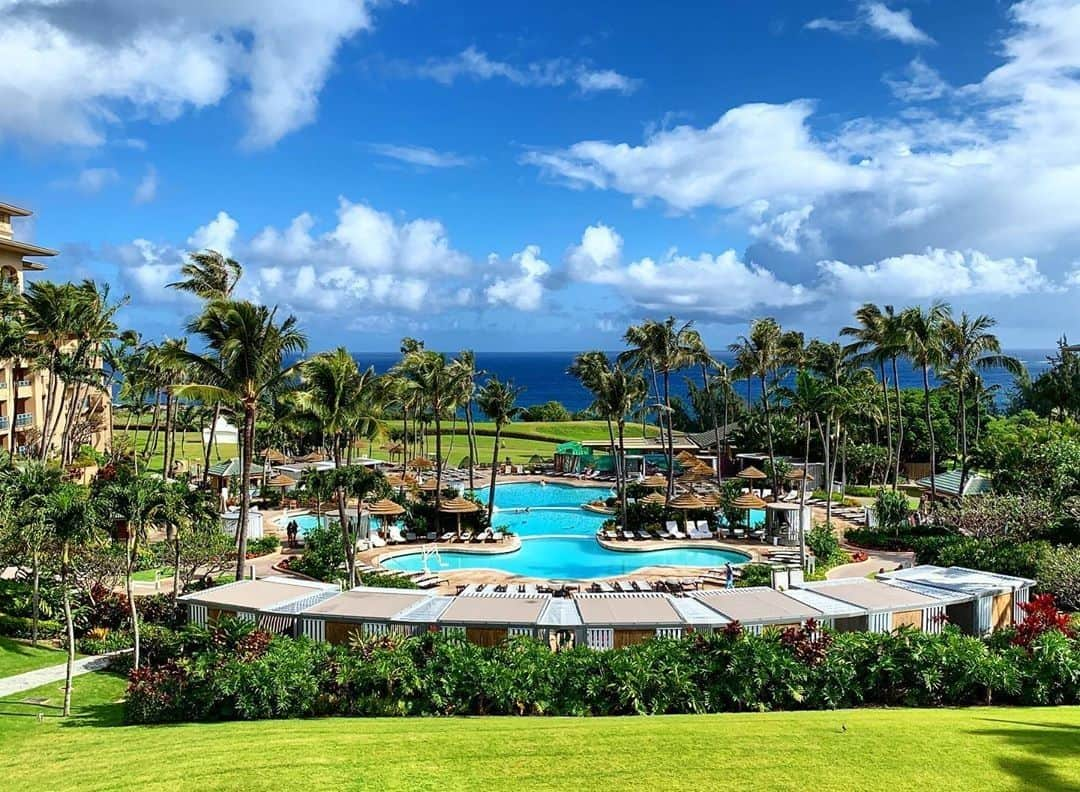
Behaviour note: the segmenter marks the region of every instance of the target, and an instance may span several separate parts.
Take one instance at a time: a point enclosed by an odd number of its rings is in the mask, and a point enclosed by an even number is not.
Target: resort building
[[[945,611],[949,621],[968,633],[982,635],[1021,622],[1023,618],[1022,605],[1029,601],[1034,580],[980,571],[959,567],[943,567],[932,565],[921,565],[880,575],[876,578],[894,585],[921,585],[924,589],[946,591],[970,596],[969,601],[952,606]]]
[[[417,590],[373,587],[358,587],[317,603],[305,609],[299,616],[298,633],[314,640],[336,644],[347,643],[355,633],[365,637],[393,632],[406,635],[415,633],[419,628],[414,624],[404,620],[409,611],[428,602],[430,596]]]
[[[692,592],[691,596],[722,615],[731,622],[737,622],[750,632],[759,633],[766,627],[782,629],[801,626],[812,619],[819,623],[829,624],[829,620],[822,611],[769,587],[745,587],[740,588],[708,590]]]
[[[55,407],[51,416],[45,416],[50,374],[32,366],[31,361],[24,359],[0,360],[0,446],[11,453],[25,453],[40,445],[47,430],[47,419],[54,436],[47,441],[52,446],[58,445],[60,428],[65,423],[68,407],[65,403]],[[46,266],[31,259],[56,256],[58,251],[14,239],[13,219],[32,216],[32,211],[0,201],[0,279],[15,286],[20,294],[24,289],[24,273],[43,271]],[[101,450],[110,444],[112,423],[111,400],[105,392],[91,390],[79,405],[85,422],[84,441]]]
[[[728,620],[719,614],[684,602],[680,599],[663,593],[582,593],[574,596],[573,601],[577,606],[583,627],[585,645],[594,649],[620,648],[639,643],[654,637],[678,638],[693,630],[710,631],[715,627],[725,625]],[[684,608],[677,607],[676,602],[680,602]]]
[[[905,626],[931,633],[940,632],[946,618],[946,607],[969,598],[940,590],[920,591],[859,578],[844,578],[803,584],[797,587],[857,608],[858,614],[848,617],[833,617],[833,628],[839,631],[887,632]]]
[[[179,598],[187,607],[188,622],[201,625],[213,624],[224,618],[235,618],[256,623],[265,630],[278,633],[292,632],[299,613],[321,601],[340,594],[340,588],[333,584],[282,577],[269,577],[264,579],[238,581],[185,595]]]

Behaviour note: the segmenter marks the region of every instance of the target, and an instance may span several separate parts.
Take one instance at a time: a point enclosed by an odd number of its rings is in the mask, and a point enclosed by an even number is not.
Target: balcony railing
[[[0,431],[8,429],[9,425],[9,420],[7,416],[0,416]]]
[[[30,387],[32,383],[31,384],[31,380],[26,379],[16,380],[15,384],[17,388]]]
[[[23,427],[33,425],[33,413],[23,413],[15,416],[15,427]]]

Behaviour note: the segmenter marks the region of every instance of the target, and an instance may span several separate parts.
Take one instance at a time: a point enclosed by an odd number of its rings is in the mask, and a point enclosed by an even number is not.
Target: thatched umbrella
[[[689,452],[684,450],[679,453],[675,458],[675,460],[684,466],[693,466],[699,461],[696,456]]]
[[[710,492],[703,495],[699,496],[705,508],[714,509],[721,507],[723,505],[718,493]]]
[[[756,481],[760,482],[768,478],[767,474],[751,465],[736,473],[737,477],[748,481],[751,492],[753,489],[753,482]]]
[[[396,502],[384,498],[372,503],[365,503],[363,506],[370,516],[375,516],[383,518],[384,522],[384,527],[388,532],[389,519],[400,515],[405,512],[405,508]]]
[[[684,532],[687,528],[687,521],[686,512],[693,510],[701,510],[705,508],[703,501],[696,495],[692,493],[683,493],[667,501],[667,507],[679,510],[683,512],[683,526]]]
[[[460,538],[461,530],[461,514],[474,513],[479,511],[479,506],[474,502],[459,496],[451,499],[445,500],[440,504],[439,511],[443,513],[451,513],[457,515],[457,534]]]
[[[406,469],[410,467],[419,470],[424,470],[431,469],[434,465],[430,460],[425,457],[420,457],[418,456],[409,461],[406,465]]]
[[[433,477],[430,477],[419,484],[419,489],[425,493],[433,493],[439,488],[437,480]]]
[[[262,455],[263,459],[269,464],[277,465],[286,463],[286,457],[279,451],[275,449],[266,449]]]
[[[667,501],[666,497],[662,493],[654,492],[641,498],[639,502],[644,504],[664,506],[666,505]]]
[[[644,486],[648,488],[663,488],[667,486],[667,477],[659,474],[654,474],[644,478],[641,483]]]
[[[281,488],[283,489],[294,486],[298,483],[296,479],[281,473],[276,474],[266,481],[265,486],[273,488]]]
[[[731,501],[729,506],[747,511],[747,531],[751,530],[750,517],[751,510],[765,508],[767,504],[764,500],[751,492],[740,495]]]

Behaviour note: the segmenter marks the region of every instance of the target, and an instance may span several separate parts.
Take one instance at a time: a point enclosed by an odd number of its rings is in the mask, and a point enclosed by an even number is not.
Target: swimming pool
[[[622,552],[605,549],[594,538],[596,532],[609,516],[582,510],[582,504],[612,496],[614,491],[606,487],[577,487],[557,484],[513,483],[497,485],[493,525],[506,527],[521,538],[521,549],[505,554],[482,554],[447,550],[428,558],[428,568],[433,572],[469,569],[491,569],[522,576],[551,579],[565,578],[582,579],[620,576],[648,566],[717,567],[727,562],[742,563],[750,558],[741,552],[701,547],[676,547],[647,551]],[[423,554],[419,552],[397,556],[382,563],[390,569],[412,572],[424,571]],[[750,515],[755,523],[765,518],[761,511]],[[484,500],[488,491],[478,489],[475,493]]]
[[[490,569],[522,576],[549,579],[590,579],[622,576],[648,566],[717,567],[727,562],[738,564],[746,562],[750,557],[740,552],[709,548],[675,548],[635,552],[607,551],[591,537],[523,537],[520,550],[505,554],[478,554],[455,551],[443,551],[427,556],[427,569],[434,573],[468,569]],[[412,572],[424,571],[424,558],[422,553],[411,553],[385,560],[382,565],[390,569]]]

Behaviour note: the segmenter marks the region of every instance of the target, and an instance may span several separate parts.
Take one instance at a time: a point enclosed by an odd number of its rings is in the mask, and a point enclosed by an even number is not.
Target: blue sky
[[[124,319],[151,337],[177,332],[195,305],[166,288],[187,250],[220,247],[246,265],[243,293],[300,315],[315,347],[343,344],[355,350],[394,350],[401,335],[421,335],[433,346],[486,350],[612,348],[628,321],[671,313],[697,322],[714,345],[727,344],[753,316],[772,315],[809,333],[831,335],[865,299],[902,305],[939,299],[999,318],[1002,339],[1014,346],[1047,346],[1072,327],[1080,258],[1080,83],[1080,5],[1074,0],[1008,2],[513,3],[332,0],[300,6],[267,1],[8,0],[0,48],[16,66],[0,75],[0,101],[13,111],[0,118],[1,198],[37,211],[22,233],[63,253],[49,264],[51,278],[94,277],[133,297]]]

